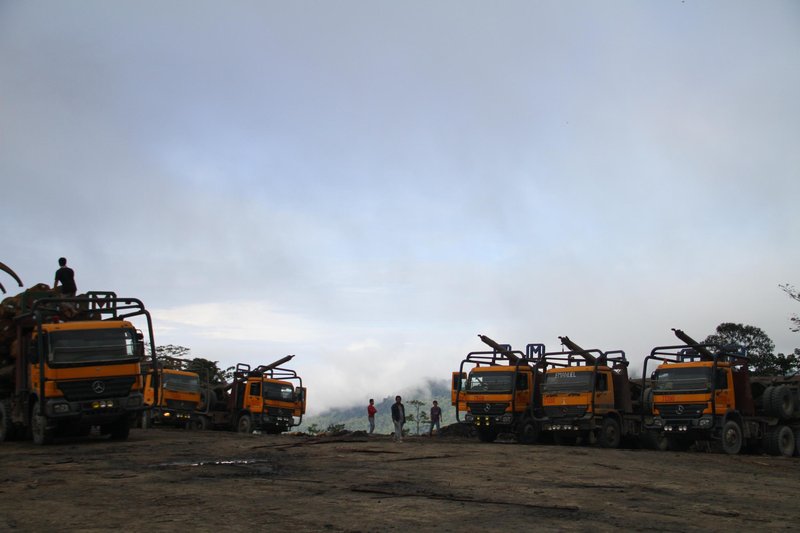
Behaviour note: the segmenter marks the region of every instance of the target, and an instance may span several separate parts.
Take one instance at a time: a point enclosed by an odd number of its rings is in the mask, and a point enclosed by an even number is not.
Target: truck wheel
[[[736,422],[732,420],[728,420],[724,425],[722,431],[722,446],[724,451],[729,454],[735,455],[741,452],[743,444],[743,433],[740,425]]]
[[[152,419],[152,413],[148,410],[142,411],[141,421],[141,425],[142,429],[147,429],[152,428],[153,424]]]
[[[55,429],[48,426],[46,417],[39,414],[39,408],[40,402],[36,401],[34,404],[31,419],[31,423],[32,437],[35,444],[40,445],[45,445],[53,442],[55,433]]]
[[[110,435],[110,440],[124,440],[128,439],[130,431],[130,425],[128,417],[124,417],[119,420],[108,427]]]
[[[765,447],[767,452],[771,455],[778,455],[786,457],[791,457],[795,450],[795,436],[791,429],[785,425],[779,425],[772,431],[767,434],[765,438]]]
[[[602,424],[598,440],[601,447],[606,448],[618,448],[621,443],[621,431],[619,423],[615,418],[605,418]]]
[[[201,416],[193,421],[193,429],[204,431],[209,429],[209,424],[208,420],[205,416]]]
[[[788,419],[792,417],[795,409],[795,399],[791,389],[785,385],[781,385],[776,387],[772,387],[772,391],[770,395],[764,399],[769,402],[767,406],[768,413],[780,419]]]
[[[648,387],[644,389],[643,398],[643,409],[646,414],[651,414],[653,409],[653,387]]]
[[[795,446],[794,455],[796,456],[800,456],[800,428],[796,428],[794,431],[795,441]]]
[[[237,431],[240,433],[246,433],[248,434],[252,432],[252,417],[248,414],[244,414],[240,416],[237,425]]]
[[[495,441],[497,437],[497,432],[495,429],[483,428],[478,428],[478,437],[481,442],[485,442],[490,443]]]
[[[528,418],[522,420],[518,429],[517,434],[518,442],[522,444],[532,444],[537,441],[539,434],[539,427],[532,419]]]
[[[16,433],[14,424],[11,417],[11,408],[9,400],[2,400],[0,403],[0,442],[9,441],[14,439]]]

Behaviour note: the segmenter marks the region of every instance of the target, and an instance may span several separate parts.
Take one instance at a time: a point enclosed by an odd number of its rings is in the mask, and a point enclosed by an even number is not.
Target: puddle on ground
[[[240,460],[226,460],[204,461],[180,461],[154,464],[148,466],[151,468],[188,467],[221,466],[242,466],[266,464],[269,462],[263,459],[242,459]]]

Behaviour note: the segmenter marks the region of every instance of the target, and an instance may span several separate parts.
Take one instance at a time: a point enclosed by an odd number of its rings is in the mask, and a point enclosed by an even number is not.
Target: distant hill
[[[421,401],[424,405],[419,406],[419,413],[424,412],[428,419],[433,400],[437,400],[442,410],[442,425],[448,425],[456,422],[455,409],[451,404],[450,384],[448,380],[430,380],[423,385],[417,388],[400,392],[407,416],[413,415],[416,420],[418,415],[416,406],[410,403],[415,400]],[[309,428],[314,428],[323,431],[332,425],[344,425],[344,429],[352,431],[368,429],[367,412],[368,398],[362,405],[333,409],[324,412],[318,415],[305,417],[298,431],[308,432]],[[375,432],[381,434],[389,434],[393,432],[393,425],[391,419],[391,406],[395,401],[395,394],[381,399],[375,397],[375,405],[377,409]],[[413,434],[417,434],[417,425],[415,421],[406,423],[406,428]],[[420,434],[429,431],[429,423],[420,423],[419,428]]]

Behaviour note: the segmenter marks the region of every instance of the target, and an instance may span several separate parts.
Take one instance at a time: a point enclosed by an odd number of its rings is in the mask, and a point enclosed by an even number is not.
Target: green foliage
[[[797,356],[791,353],[788,357],[783,354],[774,355],[774,343],[766,333],[758,327],[747,325],[731,323],[722,323],[716,329],[716,333],[708,336],[703,343],[714,343],[724,346],[734,344],[747,348],[749,360],[749,367],[753,375],[786,375],[794,373],[800,368]]]
[[[315,424],[311,424],[306,430],[306,432],[312,435],[315,435],[321,432],[320,428]]]
[[[159,360],[167,358],[184,359],[188,358],[190,352],[190,348],[177,345],[173,345],[160,346],[156,346],[155,351]]]
[[[336,424],[330,423],[326,429],[327,434],[328,433],[337,433],[341,432],[345,430],[345,424]]]

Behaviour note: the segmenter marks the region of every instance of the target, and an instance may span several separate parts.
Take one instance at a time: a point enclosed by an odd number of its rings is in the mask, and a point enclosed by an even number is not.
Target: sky
[[[777,285],[800,284],[800,97],[800,4],[793,1],[364,1],[0,1],[0,261],[13,268],[27,285],[52,282],[60,255],[74,268],[79,291],[104,289],[141,299],[152,313],[157,345],[178,344],[225,367],[241,362],[256,366],[295,353],[291,366],[304,378],[311,414],[409,390],[431,379],[447,379],[468,352],[484,349],[478,333],[520,349],[532,341],[557,349],[564,334],[585,348],[623,349],[635,370],[654,346],[674,344],[673,326],[701,340],[724,321],[761,327],[784,354],[800,346],[800,333],[790,332],[789,317],[800,309]],[[0,283],[15,294],[14,280],[0,272]]]

